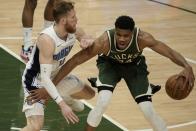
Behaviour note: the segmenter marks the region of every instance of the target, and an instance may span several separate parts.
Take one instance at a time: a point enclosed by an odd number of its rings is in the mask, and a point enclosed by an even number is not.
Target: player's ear
[[[66,17],[64,17],[60,19],[60,21],[62,24],[66,24]]]

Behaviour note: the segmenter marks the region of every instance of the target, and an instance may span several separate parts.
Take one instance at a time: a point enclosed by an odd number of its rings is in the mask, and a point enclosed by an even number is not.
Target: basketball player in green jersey
[[[189,84],[193,85],[195,79],[192,68],[187,62],[185,58],[162,42],[156,39],[150,34],[141,30],[135,26],[135,22],[131,17],[127,16],[119,16],[116,20],[114,29],[108,30],[102,34],[99,38],[96,39],[92,45],[76,54],[61,68],[60,72],[53,81],[57,83],[65,76],[74,68],[84,62],[88,60],[98,54],[97,65],[99,72],[98,78],[96,82],[97,87],[99,92],[96,105],[90,112],[87,119],[87,124],[86,131],[94,131],[99,124],[101,120],[102,116],[110,102],[112,95],[112,93],[118,82],[122,79],[124,79],[133,97],[138,104],[145,117],[156,131],[167,131],[166,123],[158,116],[153,107],[151,98],[152,94],[152,90],[149,85],[148,74],[145,58],[142,54],[143,49],[147,47],[164,56],[168,58],[176,64],[184,68],[179,74],[184,76]]]

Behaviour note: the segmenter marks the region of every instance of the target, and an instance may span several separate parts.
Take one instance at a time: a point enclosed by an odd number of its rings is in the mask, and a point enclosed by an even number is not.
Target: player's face
[[[117,48],[122,50],[126,48],[129,44],[130,41],[132,37],[132,32],[129,30],[116,28],[115,31],[115,36],[116,40]]]
[[[76,32],[76,28],[77,20],[76,13],[74,9],[71,10],[71,12],[70,10],[66,16],[66,20],[65,29],[68,33],[75,33]]]

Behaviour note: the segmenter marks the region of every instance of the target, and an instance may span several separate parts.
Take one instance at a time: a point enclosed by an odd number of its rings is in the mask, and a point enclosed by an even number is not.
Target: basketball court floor
[[[107,29],[113,27],[115,19],[120,15],[128,15],[134,18],[137,26],[143,30],[152,34],[155,38],[164,42],[169,46],[182,54],[187,60],[193,68],[195,75],[196,73],[196,1],[194,0],[137,0],[74,0],[79,21],[78,22],[78,26],[82,27],[89,34],[95,37],[97,37]],[[22,91],[20,79],[24,64],[17,57],[20,51],[22,43],[22,25],[21,21],[22,11],[24,4],[24,0],[16,0],[10,1],[4,0],[0,0],[0,84],[0,131],[18,130],[25,124],[24,115],[21,111],[22,105]],[[192,92],[186,99],[178,101],[172,99],[167,96],[164,87],[166,81],[169,76],[179,73],[182,69],[182,68],[174,64],[169,60],[150,50],[148,48],[143,52],[146,57],[148,65],[148,69],[150,72],[149,78],[152,83],[163,85],[160,92],[154,95],[153,99],[153,103],[156,110],[167,123],[169,131],[196,131],[196,88],[194,87]],[[98,131],[119,131],[123,130],[136,131],[151,131],[151,127],[134,101],[128,90],[124,81],[122,81],[116,86],[111,103],[105,114],[110,118],[104,120],[99,126]],[[86,116],[90,108],[88,106],[85,111],[79,115],[81,119],[81,123],[75,126],[66,125],[66,123],[58,111],[56,106],[54,103],[50,103],[47,109],[47,114],[45,118],[46,122],[43,130],[54,131],[82,131],[84,127]],[[87,82],[88,77],[97,75],[96,62],[96,57],[77,67],[72,73],[78,76],[83,80]],[[35,13],[34,20],[33,35],[34,41],[38,34],[42,30],[43,21],[43,10],[47,1],[48,0],[38,0],[38,5]],[[90,105],[94,106],[96,102],[96,97],[91,100],[85,101]],[[76,44],[70,56],[80,50],[79,46]]]

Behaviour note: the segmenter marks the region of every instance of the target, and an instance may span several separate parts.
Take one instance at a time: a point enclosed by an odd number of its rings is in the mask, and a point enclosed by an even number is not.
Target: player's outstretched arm
[[[143,33],[139,39],[139,43],[140,41],[142,46],[143,44],[143,47],[148,47],[155,51],[156,52],[168,58],[176,64],[184,68],[184,69],[181,73],[180,71],[180,75],[182,75],[186,77],[186,79],[190,86],[193,86],[195,78],[195,76],[194,76],[192,68],[181,54],[176,51],[172,49],[164,43],[160,41],[155,39],[151,34],[144,32],[140,32]]]

